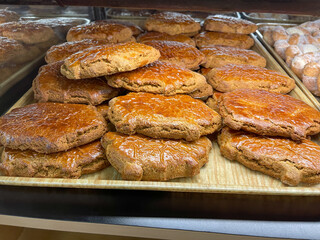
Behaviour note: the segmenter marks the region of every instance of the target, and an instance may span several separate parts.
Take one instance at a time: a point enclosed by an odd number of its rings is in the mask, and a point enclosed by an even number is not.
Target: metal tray
[[[312,16],[296,15],[280,14],[276,14],[280,16],[276,18],[272,18],[264,17],[266,18],[260,17],[249,16],[250,13],[242,12],[241,13],[242,17],[253,22],[259,23],[262,22],[268,22],[287,23],[303,23],[309,21],[317,20],[319,17]],[[285,15],[289,18],[286,19],[282,18],[281,15]]]
[[[296,84],[301,90],[309,99],[316,107],[320,112],[320,97],[317,97],[312,94],[305,86],[300,79],[290,68],[279,55],[275,52],[274,48],[267,43],[264,39],[262,34],[261,34],[259,30],[257,30],[256,33],[257,37],[268,51],[271,53],[272,57],[276,59],[276,60],[289,76],[295,80]],[[267,26],[280,25],[286,27],[290,27],[295,25],[290,24],[272,23],[262,23],[256,25],[261,26]]]
[[[214,137],[210,136],[213,142],[213,148],[209,156],[209,162],[201,170],[200,174],[191,178],[182,178],[165,182],[143,181],[124,181],[114,168],[110,167],[96,173],[84,176],[79,179],[60,179],[38,178],[12,177],[0,176],[0,184],[5,185],[52,187],[85,188],[116,189],[130,189],[165,191],[193,192],[216,193],[231,193],[254,194],[289,195],[320,195],[320,184],[312,186],[302,185],[295,187],[288,187],[284,185],[278,180],[258,172],[252,171],[240,164],[234,161],[230,161],[222,157],[218,146]],[[285,72],[258,40],[256,36],[252,35],[255,41],[255,46],[252,48],[267,59],[267,68],[275,70],[284,73]],[[32,90],[29,90],[12,108],[20,107],[34,102]],[[290,94],[292,96],[302,100],[314,107],[316,107],[297,86]],[[313,139],[318,143],[320,143],[319,139]]]

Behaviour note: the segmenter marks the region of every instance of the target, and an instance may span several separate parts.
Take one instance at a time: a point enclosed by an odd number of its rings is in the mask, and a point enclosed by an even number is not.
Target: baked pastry
[[[249,34],[255,32],[257,29],[257,25],[247,20],[242,19],[230,16],[220,15],[210,15],[205,19],[204,24],[204,29],[208,31],[212,31],[228,33]]]
[[[316,52],[305,53],[305,54],[295,56],[292,60],[291,65],[290,67],[295,74],[300,78],[302,77],[304,67],[309,63],[311,62],[315,62],[319,61],[320,57],[320,50]]]
[[[101,78],[79,79],[76,80],[72,79],[68,79],[60,73],[60,69],[64,61],[60,61],[58,62],[52,63],[41,67],[37,76],[34,80],[33,83],[34,98],[40,102],[51,102],[74,103],[80,103],[84,104],[97,105],[118,95],[119,90],[113,88],[108,85],[105,79]]]
[[[69,79],[77,79],[97,77],[101,76],[114,74],[120,72],[130,71],[148,64],[157,60],[160,56],[160,52],[155,48],[142,44],[131,42],[129,43],[124,43],[110,46],[106,45],[89,48],[73,54],[65,59],[64,63],[61,68],[61,73]]]
[[[124,21],[113,19],[105,19],[103,20],[99,20],[95,22],[101,23],[99,22],[112,23],[123,25],[131,29],[131,30],[133,34],[133,36],[137,36],[143,32],[143,29],[137,25],[130,22]]]
[[[233,129],[237,130],[241,129],[261,135],[289,137],[295,140],[301,140],[306,138],[310,135],[314,135],[320,132],[320,112],[300,100],[298,100],[288,95],[283,95],[262,90],[243,89],[223,94],[219,106],[219,111],[223,119],[223,123]]]
[[[1,25],[2,23],[18,21],[20,18],[20,17],[16,12],[7,10],[5,9],[0,9],[0,21]]]
[[[154,14],[147,18],[145,22],[145,28],[149,31],[154,31],[166,33],[170,35],[184,34],[188,36],[193,36],[198,33],[201,27],[200,28],[200,23],[196,22],[193,18],[188,15],[180,13],[174,12],[162,12],[160,13]]]
[[[96,106],[95,106],[97,110],[100,114],[106,118],[108,118],[108,113],[109,107],[107,103],[103,103],[101,104],[100,104]]]
[[[17,63],[17,61],[21,63],[21,58],[23,58],[26,53],[26,49],[25,49],[24,45],[17,41],[13,39],[11,39],[4,37],[0,37],[0,64],[11,63]]]
[[[193,92],[206,85],[206,79],[202,75],[180,66],[175,64],[157,61],[142,67],[129,72],[124,72],[106,76],[109,85],[113,87],[120,88],[122,87],[131,91],[140,92],[145,92],[162,94],[166,95],[185,94]]]
[[[216,46],[211,46],[213,47],[202,48],[201,51],[206,57],[206,62],[201,65],[207,68],[212,68],[221,67],[227,64],[237,64],[252,65],[260,67],[266,67],[266,59],[254,51],[250,50],[236,48],[232,47]]]
[[[45,42],[55,38],[55,36],[54,32],[52,28],[42,24],[26,21],[20,21],[18,22],[11,22],[0,24],[0,36],[5,37],[16,40],[25,44],[37,44]]]
[[[202,86],[204,87],[201,87],[197,90],[188,94],[190,96],[194,98],[195,98],[199,99],[204,100],[213,94],[213,89],[211,85],[210,84],[206,84],[204,85]]]
[[[319,79],[320,73],[320,63],[318,62],[311,62],[307,64],[306,64],[303,70],[302,79],[303,84],[307,87],[310,92],[317,96],[320,96],[320,77]]]
[[[10,112],[0,117],[0,144],[9,148],[23,150],[33,150],[42,153],[52,153],[62,151],[88,143],[101,137],[105,132],[106,128],[106,124],[105,120],[101,114],[97,112],[96,108],[92,106],[77,104],[47,103],[35,103],[19,108],[14,109]]]
[[[295,81],[291,78],[279,72],[267,69],[254,66],[246,65],[241,65],[229,64],[222,67],[212,69],[207,75],[208,82],[213,86],[213,88],[221,92],[229,92],[234,90],[244,88],[269,90],[267,91],[285,94],[291,91],[295,86]]]
[[[198,48],[209,47],[215,45],[228,46],[246,49],[250,49],[254,44],[254,40],[249,36],[248,35],[231,33],[211,32],[202,32],[196,36],[195,39],[196,44]]]
[[[216,93],[213,93],[212,97],[210,97],[207,99],[206,104],[212,109],[219,113],[219,103],[220,103],[222,99],[223,93],[218,92],[214,92]]]
[[[103,45],[110,45],[107,40],[83,39],[85,40],[76,41],[72,42],[67,42],[57,45],[52,46],[47,52],[45,58],[45,59],[47,63],[51,63],[63,60],[75,53],[91,47]]]
[[[188,44],[172,41],[166,41],[155,40],[151,41],[147,41],[143,43],[146,44],[155,48],[159,50],[161,55],[159,59],[161,61],[163,61],[173,63],[188,68],[192,70],[198,69],[200,64],[203,64],[205,61],[205,57],[203,53],[202,53],[196,48]]]
[[[221,122],[220,115],[208,107],[202,102],[187,95],[166,96],[142,92],[140,93],[130,93],[124,96],[117,97],[110,100],[108,116],[110,121],[114,124],[118,132],[131,135],[138,133],[151,137],[156,138],[184,139],[188,141],[193,141],[198,139],[203,135],[210,134],[219,129]]]
[[[200,70],[200,73],[204,76],[205,76],[206,79],[208,79],[208,73],[213,69],[211,68],[203,68],[203,66]]]
[[[78,178],[85,174],[94,173],[110,165],[105,156],[104,149],[103,149],[99,140],[65,151],[56,153],[46,154],[28,150],[23,151],[6,148],[3,150],[0,165],[0,170],[4,175],[9,176],[34,177],[59,178]]]
[[[174,41],[183,43],[188,44],[194,47],[195,47],[195,43],[193,39],[183,34],[174,35],[170,35],[166,33],[156,32],[147,32],[142,34],[137,37],[137,42],[139,42],[143,43],[148,41],[157,40],[170,41]]]
[[[203,137],[193,142],[188,142],[180,140],[159,139],[155,139],[139,135],[128,136],[115,132],[109,132],[102,137],[102,145],[105,149],[106,155],[112,165],[121,175],[123,180],[133,180],[137,181],[141,180],[152,181],[164,181],[176,178],[185,177],[191,177],[200,173],[200,169],[208,160],[209,153],[212,147],[211,141],[205,137]]]
[[[85,39],[93,39],[106,40],[111,43],[120,43],[125,42],[132,41],[132,33],[131,29],[121,24],[112,23],[108,23],[103,21],[99,21],[97,22],[93,22],[89,24],[85,24],[73,27],[69,30],[66,37],[67,41],[77,41]]]
[[[227,127],[222,129],[221,133],[218,137],[218,141],[220,148],[221,154],[225,157],[231,160],[235,160],[252,170],[258,171],[278,179],[283,183],[287,185],[296,186],[301,182],[315,184],[320,182],[320,164],[319,160],[320,152],[320,147],[312,141],[306,139],[298,142],[283,138],[261,136],[246,132],[233,130]]]

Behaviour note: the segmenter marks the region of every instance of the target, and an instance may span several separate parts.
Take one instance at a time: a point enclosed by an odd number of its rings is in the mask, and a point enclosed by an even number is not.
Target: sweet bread
[[[170,41],[166,41],[155,40],[151,41],[147,41],[143,43],[146,44],[155,48],[159,50],[161,55],[159,59],[161,61],[168,62],[183,66],[184,67],[193,70],[198,69],[200,64],[203,64],[205,61],[205,57],[203,53],[202,53],[196,48],[188,44],[185,44],[180,42]]]
[[[10,112],[0,117],[0,144],[9,148],[23,150],[31,150],[43,153],[51,153],[63,151],[82,145],[86,144],[101,137],[105,133],[107,125],[105,120],[101,114],[97,112],[96,107],[80,104],[48,103],[35,103],[23,107],[14,109]]]
[[[215,90],[222,92],[230,92],[237,89],[247,88],[250,89],[258,89],[267,90],[267,91],[285,94],[291,91],[295,86],[295,81],[291,78],[287,76],[276,71],[271,70],[254,66],[246,65],[241,65],[229,64],[222,67],[212,69],[207,75],[208,82],[212,85]]]
[[[228,46],[246,49],[250,49],[254,44],[254,41],[250,36],[243,34],[227,33],[215,32],[202,32],[195,37],[195,39],[197,47],[201,48],[206,47],[210,47],[214,45]]]
[[[142,180],[149,181],[164,181],[176,178],[187,177],[191,177],[200,173],[200,169],[208,160],[209,153],[212,147],[212,143],[208,138],[204,137],[192,142],[188,142],[180,140],[162,139],[155,139],[139,135],[128,136],[117,132],[109,132],[102,137],[102,144],[105,149],[106,155],[112,165],[121,175],[123,180],[131,180],[138,181]]]
[[[236,130],[240,130],[240,129],[261,135],[274,136],[289,137],[295,140],[300,140],[305,139],[310,135],[314,135],[320,132],[320,112],[303,102],[288,95],[277,94],[262,90],[248,89],[242,89],[223,94],[222,99],[219,104],[219,112],[223,119],[223,123],[229,127]]]
[[[158,50],[150,46],[133,42],[126,43],[111,45],[95,46],[97,47],[88,48],[84,50],[73,54],[64,60],[64,63],[61,67],[61,73],[69,79],[77,79],[97,77],[114,74],[120,72],[130,71],[146,65],[159,59],[160,53]]]
[[[319,163],[320,147],[312,141],[306,139],[298,142],[283,138],[261,136],[246,132],[233,130],[227,127],[223,129],[218,137],[218,142],[220,147],[220,151],[223,156],[231,160],[235,160],[242,164],[250,169],[260,172],[278,179],[283,183],[287,185],[294,186],[298,185],[300,182],[312,184],[316,184],[320,182],[319,172],[320,174]]]
[[[228,33],[249,34],[255,32],[257,29],[257,25],[247,20],[242,19],[230,16],[220,15],[210,15],[205,19],[204,24],[204,29],[207,31],[212,31]]]
[[[184,94],[188,94],[193,92],[207,85],[205,77],[200,74],[175,64],[160,61],[156,61],[143,67],[127,72],[119,73],[107,76],[108,84],[113,87],[120,88],[122,87],[131,91],[140,92],[145,92],[161,94],[167,95]]]
[[[47,64],[41,67],[38,74],[34,80],[32,85],[34,93],[34,98],[40,102],[49,102],[76,103],[88,104],[93,105],[97,105],[118,95],[119,91],[118,89],[115,89],[109,86],[104,78],[77,79],[77,80],[72,79],[68,79],[60,73],[60,69],[63,63],[63,61]]]
[[[182,95],[166,96],[155,94],[139,92],[141,93],[130,93],[124,96],[113,98],[109,103],[109,119],[115,126],[118,132],[131,135],[138,133],[154,138],[184,139],[188,141],[193,141],[199,139],[202,135],[206,135],[214,132],[219,129],[221,122],[220,116],[201,101],[193,98],[187,95]]]
[[[192,36],[196,35],[199,31],[201,27],[200,28],[200,23],[196,22],[193,18],[188,15],[180,13],[174,12],[162,12],[160,13],[154,14],[147,18],[146,22],[145,23],[145,28],[149,31],[155,31],[169,34],[170,35],[184,34],[188,36]]]

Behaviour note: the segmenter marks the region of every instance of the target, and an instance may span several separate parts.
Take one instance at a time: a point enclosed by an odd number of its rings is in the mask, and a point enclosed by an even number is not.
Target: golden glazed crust
[[[182,14],[183,13],[169,12],[162,12],[150,16],[146,21],[145,24],[145,28],[149,31],[154,31],[166,33],[170,35],[184,34],[188,36],[192,36],[196,34],[197,34],[201,27],[200,28],[200,23],[197,23],[193,18],[188,15]]]
[[[249,34],[255,32],[257,29],[257,25],[249,21],[242,19],[230,16],[218,15],[211,15],[206,18],[204,22],[204,26],[205,30],[210,31],[222,32],[227,33]]]
[[[251,65],[261,67],[266,67],[266,59],[254,51],[250,50],[243,49],[231,47],[215,46],[209,47],[200,49],[203,54],[205,55],[206,59],[206,63],[202,64],[203,67],[208,68],[212,68],[221,67],[228,64],[238,64]]]
[[[67,41],[77,41],[85,39],[93,39],[106,40],[111,43],[118,43],[127,42],[132,40],[132,36],[133,34],[131,29],[121,24],[104,22],[104,21],[91,22],[93,23],[81,25],[70,28],[67,34]]]
[[[229,64],[224,66],[217,68],[212,69],[207,75],[208,82],[213,86],[213,88],[221,92],[229,92],[238,89],[246,88],[251,89],[259,89],[266,90],[272,92],[285,94],[291,91],[295,86],[295,81],[291,78],[287,76],[276,71],[271,70],[254,66],[244,65]]]
[[[147,41],[143,43],[146,44],[155,48],[159,50],[161,55],[159,59],[161,61],[163,61],[173,63],[188,68],[192,70],[198,69],[200,64],[203,64],[205,61],[205,57],[203,53],[202,53],[196,48],[188,44],[172,41],[168,41],[155,40],[151,41]]]
[[[212,146],[211,141],[205,137],[203,137],[193,142],[189,142],[178,140],[153,139],[148,137],[137,135],[129,136],[114,132],[108,132],[102,139],[102,144],[106,151],[106,155],[113,167],[117,169],[125,180],[131,180],[164,181],[176,178],[185,177],[191,177],[200,173],[200,169],[208,160],[208,156]]]
[[[160,94],[142,93],[130,93],[125,96],[117,97],[109,101],[109,111],[108,113],[109,119],[115,126],[118,132],[131,135],[137,133],[139,133],[150,137],[157,138],[185,139],[188,141],[193,141],[199,139],[202,135],[206,135],[212,133],[220,128],[221,120],[220,115],[208,107],[201,101],[186,95],[164,96]]]
[[[93,105],[97,105],[118,95],[119,90],[113,88],[109,86],[104,78],[76,79],[68,79],[60,73],[60,69],[63,63],[63,61],[47,64],[41,67],[37,76],[33,82],[33,87],[34,95],[35,99],[41,102],[52,102],[75,103],[80,103]]]
[[[156,32],[147,32],[142,34],[137,37],[137,42],[139,42],[143,43],[149,41],[155,40],[174,41],[183,43],[188,44],[194,47],[195,47],[195,43],[193,39],[187,36],[182,34],[174,35],[170,35],[166,33]]]
[[[157,60],[160,56],[160,52],[156,49],[150,46],[132,42],[129,43],[117,44],[110,46],[106,45],[88,48],[80,52],[75,53],[65,59],[64,63],[61,68],[61,73],[69,79],[77,79],[97,77],[114,74],[120,72],[130,71],[148,64]]]
[[[113,87],[119,88],[123,87],[131,91],[140,92],[144,92],[164,94],[164,95],[187,94],[193,92],[207,85],[206,80],[202,75],[180,66],[175,64],[164,62],[156,61],[156,62],[149,64],[145,66],[129,72],[125,72],[106,76],[109,85]]]
[[[223,123],[233,129],[239,130],[241,129],[261,135],[276,136],[289,137],[295,140],[299,140],[307,138],[308,135],[313,135],[320,132],[320,112],[319,112],[305,103],[290,96],[270,92],[262,90],[245,89],[242,89],[223,94],[222,99],[219,103],[219,111],[223,119]]]
[[[235,47],[245,49],[249,49],[254,45],[254,41],[250,36],[242,34],[229,33],[213,32],[202,32],[196,36],[195,39],[197,47],[201,48],[206,47],[208,47],[216,45],[227,46]]]
[[[56,153],[46,154],[28,150],[23,151],[5,148],[2,154],[0,165],[0,169],[2,173],[8,176],[36,177],[63,178],[78,178],[85,174],[94,173],[110,165],[105,156],[104,151],[99,140],[65,151]]]
[[[0,12],[0,23],[2,23],[18,21],[20,17],[16,12],[3,9],[1,9]]]
[[[24,21],[20,21],[18,22],[7,22],[9,23],[0,24],[0,36],[5,37],[19,41],[25,44],[37,44],[49,41],[50,40],[55,38],[55,36],[54,32],[51,27],[46,26],[46,25],[33,22]]]
[[[83,39],[85,40],[76,41],[72,42],[67,42],[57,45],[52,46],[47,52],[45,58],[45,59],[47,63],[51,63],[63,60],[75,53],[91,47],[102,45],[110,45],[107,40]]]
[[[102,115],[98,113],[95,107],[81,104],[49,103],[35,103],[19,108],[14,109],[10,112],[0,117],[0,142],[3,146],[14,149],[26,150],[28,149],[43,153],[50,153],[62,151],[88,143],[101,137],[106,132],[106,122]]]
[[[218,137],[218,141],[220,148],[221,154],[225,157],[231,160],[235,160],[247,167],[253,170],[261,172],[265,174],[281,180],[282,183],[293,186],[297,185],[301,182],[315,184],[320,183],[320,158],[320,147],[311,141],[306,139],[298,142],[283,138],[275,137],[265,137],[242,131],[237,131],[226,127],[222,129],[221,133]]]

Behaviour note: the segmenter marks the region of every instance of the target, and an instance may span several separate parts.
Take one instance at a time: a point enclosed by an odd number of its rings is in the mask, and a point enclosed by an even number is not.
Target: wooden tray
[[[60,179],[38,178],[10,177],[0,176],[0,184],[5,185],[32,186],[59,187],[82,188],[119,189],[130,189],[191,192],[220,193],[266,194],[281,195],[320,195],[320,185],[310,186],[288,187],[282,184],[280,181],[265,175],[248,169],[237,162],[228,160],[222,157],[214,137],[213,137],[213,148],[210,154],[208,163],[201,170],[199,175],[192,178],[183,178],[166,182],[161,182],[143,181],[139,182],[135,181],[123,181],[120,176],[114,168],[110,167],[97,173],[84,176],[80,179]],[[276,70],[285,73],[284,71],[257,39],[253,36],[255,40],[255,45],[252,49],[263,55],[267,60],[267,68]],[[12,107],[15,108],[34,102],[32,89],[30,90]],[[292,96],[302,100],[315,108],[314,104],[303,93],[297,86],[291,93]]]
[[[319,111],[320,109],[320,97],[318,97],[312,94],[305,86],[300,79],[290,68],[284,61],[276,52],[273,47],[264,40],[263,36],[260,32],[260,30],[256,31],[257,37],[262,43],[267,50],[271,53],[272,57],[276,59],[276,60],[289,76],[295,80],[296,84],[302,91],[313,103]],[[264,26],[270,26],[279,25],[285,27],[285,28],[294,26],[296,26],[292,24],[274,23],[259,23],[257,24],[259,27]]]

